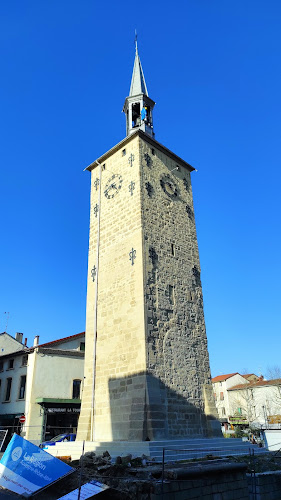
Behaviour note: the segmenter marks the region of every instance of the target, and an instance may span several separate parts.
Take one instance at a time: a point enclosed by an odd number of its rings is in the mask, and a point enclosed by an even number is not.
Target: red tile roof
[[[34,346],[37,347],[44,347],[54,345],[54,344],[66,342],[70,340],[73,340],[78,337],[81,337],[85,335],[85,332],[82,332],[74,335],[59,339],[49,342],[42,344],[37,345],[39,346]]]
[[[239,373],[237,372],[235,373],[228,374],[222,375],[220,375],[216,377],[212,378],[212,383],[214,383],[226,380],[231,377]]]
[[[279,378],[280,379],[264,380],[260,380],[252,382],[250,382],[246,384],[239,384],[228,389],[229,391],[231,390],[235,390],[244,389],[245,387],[250,388],[266,386],[275,385],[281,385],[281,379]]]

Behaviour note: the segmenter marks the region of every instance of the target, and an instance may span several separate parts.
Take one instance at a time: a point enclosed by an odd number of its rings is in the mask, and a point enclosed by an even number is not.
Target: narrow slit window
[[[169,300],[171,305],[174,305],[175,301],[174,292],[174,286],[170,285],[169,286]]]
[[[171,245],[171,252],[172,256],[175,256],[175,245],[173,242]]]

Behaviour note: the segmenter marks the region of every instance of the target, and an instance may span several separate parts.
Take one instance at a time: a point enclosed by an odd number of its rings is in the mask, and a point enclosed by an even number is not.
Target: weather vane
[[[135,28],[135,41],[134,39],[135,44],[136,54],[138,52],[137,39],[137,31]]]

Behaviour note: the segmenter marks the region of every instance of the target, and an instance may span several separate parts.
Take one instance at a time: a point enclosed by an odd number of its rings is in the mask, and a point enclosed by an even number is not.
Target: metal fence
[[[161,487],[162,495],[164,494],[165,468],[168,464],[175,462],[180,462],[184,463],[185,467],[193,467],[197,461],[199,462],[204,460],[205,464],[211,463],[215,460],[222,460],[228,458],[240,456],[250,456],[249,464],[251,480],[252,498],[256,500],[256,456],[264,454],[269,452],[264,448],[259,448],[249,447],[245,446],[234,448],[216,447],[207,449],[205,448],[172,448],[165,447],[162,451],[162,464]]]

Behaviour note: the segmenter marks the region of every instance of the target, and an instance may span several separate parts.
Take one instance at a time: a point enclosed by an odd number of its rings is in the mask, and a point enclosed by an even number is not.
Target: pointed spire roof
[[[137,39],[137,35],[136,34],[135,41],[135,45],[136,49],[134,65],[131,83],[129,96],[135,96],[140,94],[144,94],[148,96],[148,93],[142,68],[140,59],[138,53]]]

